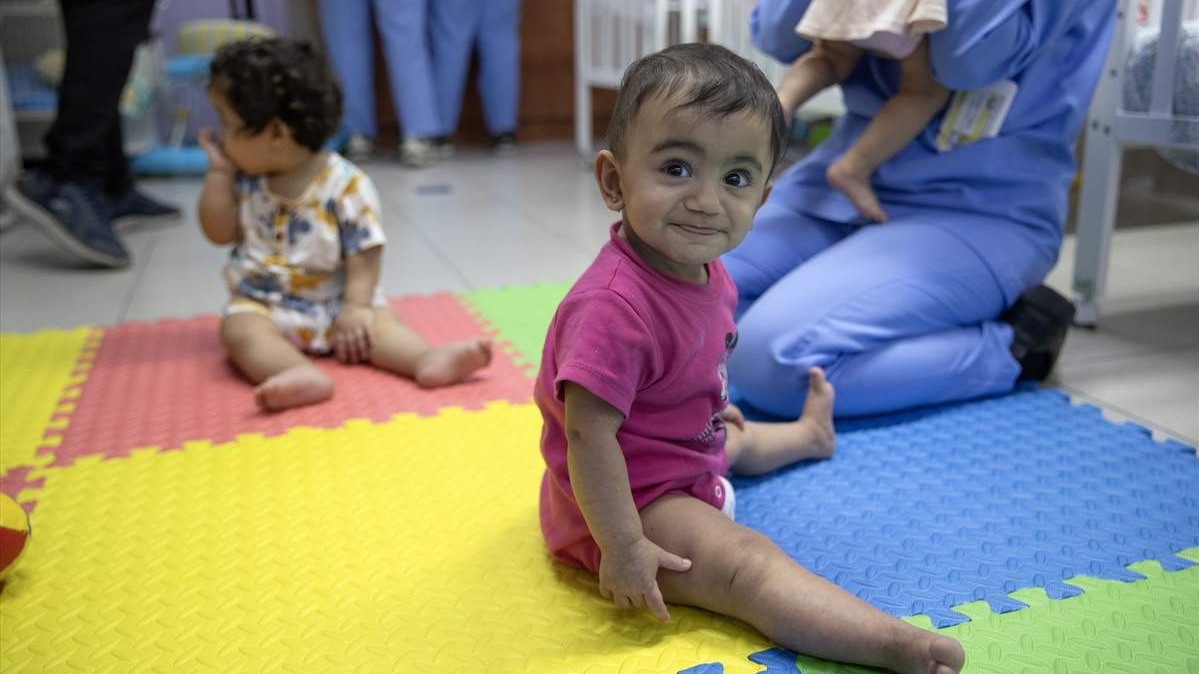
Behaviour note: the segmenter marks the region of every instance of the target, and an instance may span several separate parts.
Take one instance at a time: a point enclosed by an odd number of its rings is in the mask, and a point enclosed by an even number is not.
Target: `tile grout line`
[[[140,264],[130,288],[118,312],[114,325],[124,322],[129,309],[130,308],[140,286],[146,275],[152,255],[156,247],[160,233],[154,232],[146,249],[144,261]]]

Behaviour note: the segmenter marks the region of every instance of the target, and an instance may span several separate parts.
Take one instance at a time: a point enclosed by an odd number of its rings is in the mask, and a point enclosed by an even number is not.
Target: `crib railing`
[[[576,144],[581,157],[591,157],[594,132],[592,125],[591,87],[617,89],[626,67],[637,59],[673,44],[701,41],[718,43],[745,57],[755,61],[773,81],[777,81],[784,67],[757,50],[751,42],[747,18],[757,0],[575,0],[575,94]]]
[[[1111,238],[1114,227],[1123,151],[1126,145],[1179,146],[1182,138],[1194,138],[1199,128],[1199,117],[1184,117],[1173,113],[1174,85],[1180,45],[1180,29],[1183,19],[1183,0],[1157,0],[1160,11],[1151,12],[1152,27],[1159,30],[1149,106],[1145,112],[1129,112],[1123,105],[1124,82],[1130,46],[1136,25],[1135,18],[1136,0],[1118,0],[1116,24],[1107,59],[1088,114],[1077,219],[1077,241],[1072,284],[1078,306],[1076,323],[1092,327],[1098,320],[1097,301],[1105,291]]]

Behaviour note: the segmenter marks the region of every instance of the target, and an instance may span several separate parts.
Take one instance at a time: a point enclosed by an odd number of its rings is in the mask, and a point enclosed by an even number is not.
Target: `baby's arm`
[[[791,120],[794,112],[816,94],[829,87],[844,81],[851,73],[861,55],[861,50],[848,42],[818,41],[809,51],[795,61],[777,88],[787,121]]]
[[[345,262],[346,266],[346,287],[343,303],[370,307],[372,303],[374,292],[381,274],[382,246],[376,246],[347,257]]]
[[[625,460],[616,435],[624,419],[620,411],[575,383],[565,382],[564,387],[565,409],[565,427],[568,444],[568,467],[572,490],[592,536],[601,550],[599,588],[602,595],[613,600],[620,608],[643,607],[665,622],[670,619],[657,582],[659,567],[681,572],[690,568],[690,561],[664,550],[647,539],[633,499]]]
[[[383,246],[375,246],[362,251],[348,255],[345,260],[345,290],[341,309],[330,330],[330,341],[337,359],[342,362],[355,363],[370,361],[374,329],[374,309],[372,305],[373,296],[380,277]]]
[[[209,164],[197,209],[202,230],[207,238],[214,244],[226,244],[234,242],[237,238],[238,214],[237,196],[235,191],[236,169],[213,138],[208,130],[204,129],[200,132],[199,141],[207,156]]]

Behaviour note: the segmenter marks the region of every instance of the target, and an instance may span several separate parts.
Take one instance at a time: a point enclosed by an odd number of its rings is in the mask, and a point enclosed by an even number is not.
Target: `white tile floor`
[[[389,295],[574,279],[605,239],[613,216],[600,204],[592,178],[567,143],[524,144],[517,155],[496,158],[482,151],[463,151],[450,161],[429,169],[411,172],[385,160],[365,164],[380,190],[390,242],[385,255],[383,285]],[[1073,330],[1052,383],[1104,408],[1114,419],[1130,419],[1193,445],[1199,442],[1199,222],[1116,232],[1108,293],[1097,330]],[[39,233],[23,225],[0,234],[0,331],[19,332],[214,312],[222,305],[225,292],[217,273],[227,253],[204,240],[193,217],[199,179],[144,180],[142,185],[157,196],[185,205],[185,222],[168,228],[124,232],[135,261],[129,269],[113,272],[80,269]],[[1074,242],[1068,239],[1049,283],[1064,292],[1068,289]]]

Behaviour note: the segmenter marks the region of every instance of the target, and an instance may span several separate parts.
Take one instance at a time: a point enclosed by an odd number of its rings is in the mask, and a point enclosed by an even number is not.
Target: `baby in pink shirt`
[[[701,607],[745,620],[784,647],[827,658],[926,674],[949,674],[959,670],[965,658],[960,644],[897,620],[803,569],[769,540],[732,520],[732,490],[723,473],[761,474],[801,460],[827,458],[833,454],[832,390],[819,367],[809,371],[809,391],[801,419],[784,423],[748,423],[728,401],[724,363],[738,340],[733,315],[736,292],[718,257],[741,243],[769,189],[771,174],[787,143],[783,110],[770,83],[755,66],[718,45],[678,45],[637,61],[626,72],[609,128],[608,147],[595,158],[596,179],[606,206],[622,215],[599,255],[563,300],[549,328],[534,395],[544,420],[541,448],[547,467],[542,483],[540,517],[549,551],[560,560],[598,573],[600,592],[622,608],[643,607],[662,620],[670,620],[664,601]]]

